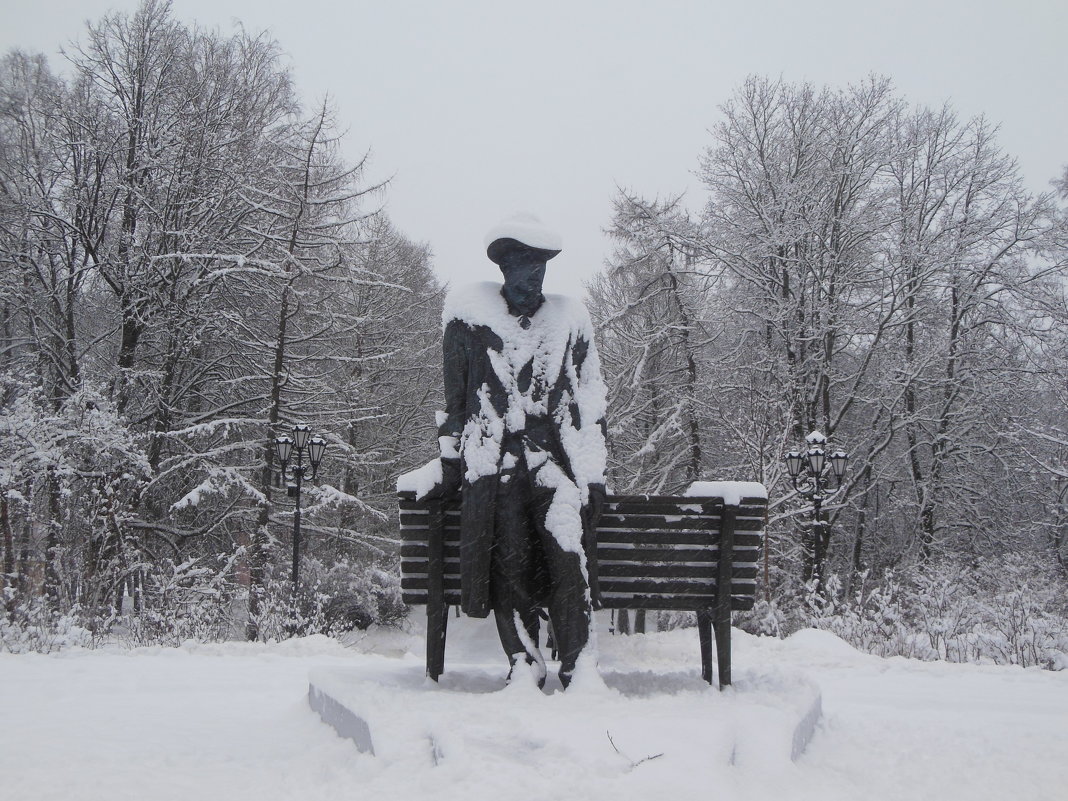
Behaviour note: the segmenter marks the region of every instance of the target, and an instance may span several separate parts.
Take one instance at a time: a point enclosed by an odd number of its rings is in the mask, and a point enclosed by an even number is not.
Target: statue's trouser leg
[[[500,482],[495,500],[495,537],[491,557],[490,597],[502,646],[512,665],[517,654],[527,653],[527,662],[542,661],[537,650],[539,631],[539,619],[532,595],[534,564],[534,531],[530,523],[529,510],[530,488],[525,476],[508,473],[509,480]],[[517,612],[525,630],[526,644],[516,625]]]
[[[588,641],[591,616],[587,576],[583,569],[580,555],[572,551],[564,550],[545,525],[546,515],[555,493],[552,489],[536,487],[532,506],[534,522],[544,551],[550,577],[549,614],[561,663],[560,676],[565,687],[569,682],[578,658]]]

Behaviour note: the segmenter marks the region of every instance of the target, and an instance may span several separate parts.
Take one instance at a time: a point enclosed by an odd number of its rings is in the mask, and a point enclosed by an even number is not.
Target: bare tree
[[[621,196],[613,233],[627,246],[591,289],[606,331],[603,352],[619,361],[612,402],[626,422],[649,412],[673,369],[682,377],[686,349],[669,351],[656,343],[681,343],[681,330],[690,331],[700,403],[687,405],[684,381],[669,389],[670,401],[648,419],[669,420],[671,408],[695,410],[697,438],[703,444],[702,472],[759,478],[773,488],[771,547],[777,563],[799,565],[797,578],[825,589],[828,572],[842,567],[848,579],[866,568],[947,553],[990,551],[1027,541],[1040,490],[1009,441],[1029,395],[1041,388],[1034,364],[1036,299],[1062,279],[1063,262],[1050,257],[1051,208],[1047,198],[1033,198],[1023,191],[1016,166],[998,147],[992,128],[981,119],[960,123],[949,110],[910,109],[885,80],[876,78],[840,90],[751,77],[726,104],[700,167],[709,198],[699,222],[689,223],[674,203],[656,204]],[[780,466],[782,454],[816,428],[854,456],[847,486],[815,526],[808,507],[795,503]],[[680,451],[668,437],[641,451],[641,438],[612,443],[625,474],[648,468],[650,486],[667,486]],[[657,308],[652,300],[669,287],[682,302]],[[665,268],[663,254],[677,248],[684,269]],[[991,496],[990,485],[1006,487],[1008,498]],[[634,452],[665,461],[645,466]],[[661,430],[681,433],[687,426],[674,423]],[[799,537],[781,526],[795,520]],[[688,276],[670,282],[670,270]]]
[[[429,271],[429,250],[407,241],[369,201],[382,186],[364,181],[365,161],[346,164],[328,105],[304,117],[275,42],[262,34],[225,36],[184,26],[172,18],[169,3],[146,0],[133,14],[113,13],[88,26],[85,43],[70,50],[71,80],[52,77],[43,58],[11,54],[0,71],[0,246],[3,326],[0,409],[15,456],[0,471],[4,566],[28,592],[45,587],[56,606],[76,604],[104,617],[131,595],[135,609],[167,602],[175,582],[190,582],[207,569],[214,577],[204,596],[237,600],[252,584],[252,615],[275,560],[273,545],[289,531],[284,500],[275,499],[272,436],[296,420],[314,423],[332,442],[321,489],[312,493],[309,524],[338,553],[383,560],[393,554],[381,527],[392,501],[390,474],[420,455],[404,449],[422,429],[431,430],[435,359],[428,350],[438,325],[440,290]],[[405,432],[401,442],[390,445],[389,426]]]

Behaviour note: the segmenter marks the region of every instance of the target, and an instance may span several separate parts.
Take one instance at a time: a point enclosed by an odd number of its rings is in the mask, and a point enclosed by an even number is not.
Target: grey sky
[[[348,135],[350,159],[372,150],[370,178],[393,177],[386,205],[396,225],[411,238],[431,244],[438,274],[451,283],[497,277],[482,251],[482,234],[502,217],[518,210],[534,211],[563,233],[565,251],[550,264],[547,289],[575,293],[600,266],[612,247],[603,235],[616,185],[650,196],[684,192],[695,210],[705,198],[692,172],[718,118],[718,108],[751,72],[841,86],[873,72],[890,76],[905,99],[930,106],[949,100],[963,117],[983,114],[1001,126],[1001,144],[1016,157],[1030,189],[1043,192],[1068,158],[1068,1],[1021,0],[1017,2],[906,0],[875,4],[862,2],[652,1],[478,2],[174,0],[176,17],[229,31],[238,19],[250,30],[268,29],[291,57],[299,90],[310,106],[328,92]],[[84,19],[97,19],[110,8],[133,10],[136,0],[2,0],[0,50],[18,46],[57,57],[59,46],[82,35]]]

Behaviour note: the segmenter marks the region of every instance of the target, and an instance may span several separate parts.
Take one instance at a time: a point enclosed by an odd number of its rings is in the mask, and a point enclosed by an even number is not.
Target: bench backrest
[[[725,515],[723,498],[663,496],[609,496],[597,529],[597,560],[602,598],[606,608],[693,610],[709,608],[716,604],[720,543],[725,521],[731,530],[728,538],[733,544],[730,565],[732,610],[747,610],[753,605],[767,503],[765,498],[744,498]],[[429,581],[429,558],[428,537],[432,502],[418,501],[410,494],[400,494],[402,596],[405,604],[427,604]],[[459,500],[444,503],[444,602],[448,605],[460,604],[459,549]]]

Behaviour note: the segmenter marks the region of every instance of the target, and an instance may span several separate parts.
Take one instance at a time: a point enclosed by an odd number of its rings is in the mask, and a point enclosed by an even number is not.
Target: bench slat
[[[722,507],[722,502],[718,499],[664,497],[654,498],[643,498],[639,496],[608,496],[604,506],[604,512],[631,515],[705,515],[717,513]],[[739,516],[763,517],[767,504],[765,500],[756,498],[743,498],[738,508]],[[402,498],[399,503],[401,513],[426,514],[426,502]],[[445,502],[444,509],[446,516],[459,514],[460,505],[457,500]]]
[[[684,562],[696,561],[714,563],[718,560],[718,545],[705,543],[686,545],[677,545],[661,543],[623,543],[602,541],[597,544],[598,562],[609,561],[628,561],[637,563]],[[736,559],[755,561],[761,546],[759,535],[745,537],[744,544],[735,546]],[[400,555],[402,559],[427,557],[428,547],[425,541],[419,542],[408,541],[401,544]],[[457,541],[446,541],[444,551],[446,558],[459,558],[460,547]]]
[[[625,561],[638,563],[685,562],[701,562],[716,563],[718,559],[718,545],[710,545],[673,546],[665,545],[636,546],[632,544],[610,543],[599,542],[597,548],[598,564],[608,561]],[[735,548],[736,558],[742,561],[756,561],[760,547],[759,541],[755,541],[750,544]]]
[[[603,545],[614,545],[622,547],[633,545],[637,547],[648,546],[676,545],[715,546],[718,536],[715,531],[701,530],[651,530],[629,529],[604,529],[598,527],[597,539],[599,548]],[[739,521],[742,527],[736,537],[739,547],[755,547],[760,545],[762,525],[754,521]],[[402,543],[426,544],[427,536],[427,529],[407,527],[400,530]],[[459,543],[459,529],[446,527],[444,532],[446,546]]]
[[[411,589],[402,589],[402,602],[408,605],[425,605],[427,602],[427,594],[425,590]],[[445,605],[450,606],[459,606],[461,603],[461,595],[459,590],[445,587]]]
[[[718,564],[671,563],[641,564],[610,562],[598,562],[599,580],[602,585],[616,578],[665,578],[676,577],[680,579],[716,579]],[[731,575],[733,579],[756,577],[757,565],[750,566],[738,565],[732,567]]]
[[[598,525],[598,529],[624,529],[705,530],[718,531],[721,519],[718,515],[708,516],[691,515],[687,516],[644,515],[633,515],[622,517],[611,514],[603,514]],[[428,516],[413,512],[404,512],[401,519],[401,528],[426,530]],[[739,516],[737,520],[746,524],[742,530],[760,530],[765,522],[763,516]],[[445,531],[457,530],[460,525],[460,515],[445,515]]]
[[[697,530],[687,531],[651,531],[615,529],[602,530],[598,528],[598,545],[611,543],[620,544],[633,544],[639,546],[665,544],[694,545],[710,546],[715,544],[718,540],[718,532]]]
[[[604,529],[598,528],[597,535],[598,548],[609,546],[616,547],[631,547],[637,550],[645,548],[672,547],[679,545],[690,545],[714,548],[718,546],[718,532],[705,530],[675,531],[660,531],[654,530],[646,531],[619,529]],[[744,547],[756,547],[762,544],[762,533],[758,530],[741,532],[736,535],[736,543]]]
[[[711,608],[715,603],[715,596],[660,596],[653,594],[636,596],[628,594],[615,596],[602,593],[603,609],[624,609],[635,610],[639,609],[659,611],[693,611],[704,608]],[[731,601],[731,611],[747,611],[753,608],[754,600],[750,595],[743,596],[733,595]]]
[[[709,595],[657,595],[653,594],[636,596],[629,594],[602,594],[603,609],[642,609],[658,611],[692,611],[714,605],[716,597]],[[403,603],[414,606],[425,605],[427,601],[426,592],[415,590],[403,590],[402,595]],[[732,611],[747,611],[753,607],[754,601],[750,595],[733,595],[731,605]],[[449,606],[459,606],[461,602],[460,591],[445,589],[445,604]],[[749,589],[750,594],[755,591],[753,587]]]
[[[696,592],[703,592],[706,587],[712,593],[717,582],[709,578],[680,576],[666,577],[644,576],[609,576],[599,579],[601,592],[620,592],[624,591],[639,594],[650,592],[666,594],[674,594]],[[737,571],[732,571],[732,593],[734,580],[756,579],[758,569],[754,566],[750,568],[741,568]]]
[[[696,531],[711,532],[717,535],[722,519],[718,516],[711,517],[689,516],[634,516],[622,517],[615,515],[602,515],[597,527],[598,531],[605,530],[610,531],[623,530]],[[737,530],[760,531],[763,527],[763,518],[746,518],[738,519]]]
[[[722,504],[724,499],[711,496],[621,496],[621,494],[610,494],[605,500],[610,503],[648,504],[652,505],[661,504]],[[398,492],[397,496],[402,506],[410,504],[421,505],[426,501],[416,501],[414,492]],[[768,499],[748,496],[740,499],[742,507],[753,504],[758,505],[762,504],[767,505]],[[448,509],[453,506],[459,506],[459,499],[452,499],[445,502],[445,508]]]
[[[601,519],[636,528],[645,527],[647,522],[668,519],[674,522],[701,521],[703,527],[711,522],[718,527],[720,518],[719,509],[710,509],[706,512],[692,509],[630,509],[605,506],[601,514]],[[426,525],[426,509],[410,508],[401,508],[400,513],[400,525]],[[765,509],[762,505],[738,509],[738,519],[764,521]],[[445,526],[450,527],[459,523],[459,508],[454,511],[445,513]]]
[[[716,582],[709,579],[649,578],[639,577],[635,578],[607,577],[600,580],[601,595],[607,596],[615,594],[642,595],[689,595],[714,597],[716,593]],[[400,590],[405,593],[412,591],[419,592],[425,597],[430,582],[425,574],[414,574],[400,579]],[[732,595],[743,595],[744,579],[756,579],[756,572],[755,568],[750,576],[740,576],[737,581],[732,577],[731,585]],[[460,587],[459,577],[444,576],[445,592],[459,592]]]
[[[614,579],[626,580],[644,578],[657,579],[675,577],[679,579],[713,581],[717,576],[717,564],[692,563],[642,564],[603,562],[599,564],[600,583],[603,588]],[[737,563],[732,566],[732,580],[753,578],[757,575],[758,567],[754,561],[749,563]],[[424,576],[429,574],[429,561],[425,560],[403,561],[404,576]],[[446,559],[444,576],[448,580],[459,581],[459,559]]]

